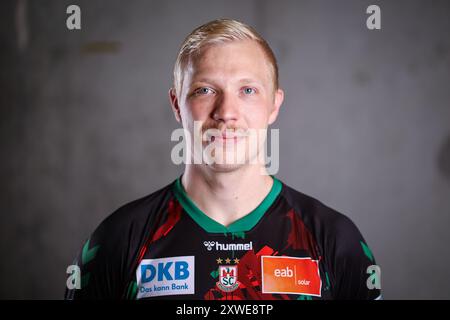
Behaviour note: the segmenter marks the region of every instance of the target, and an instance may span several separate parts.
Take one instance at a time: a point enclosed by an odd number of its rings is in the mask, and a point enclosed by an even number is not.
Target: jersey
[[[347,217],[312,197],[295,190],[273,176],[273,184],[269,193],[253,211],[226,227],[212,219],[198,208],[185,191],[180,176],[167,186],[149,195],[122,206],[105,219],[82,246],[67,280],[65,299],[185,299],[208,300],[261,300],[376,299],[380,297],[379,270],[372,253],[355,224]]]

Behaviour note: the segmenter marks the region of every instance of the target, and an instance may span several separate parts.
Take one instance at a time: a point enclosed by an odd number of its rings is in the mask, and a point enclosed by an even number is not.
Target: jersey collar
[[[181,175],[175,182],[173,189],[175,196],[189,216],[208,233],[232,233],[245,232],[250,230],[257,224],[264,214],[274,202],[281,191],[282,187],[282,183],[272,175],[273,183],[271,190],[259,205],[252,211],[243,217],[237,220],[227,227],[219,223],[211,218],[198,208],[194,202],[188,196],[181,182]]]

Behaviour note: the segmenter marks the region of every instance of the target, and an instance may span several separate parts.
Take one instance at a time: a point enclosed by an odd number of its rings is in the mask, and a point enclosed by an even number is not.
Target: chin
[[[212,164],[206,164],[206,166],[215,172],[233,172],[238,170],[244,167],[247,164],[220,164],[214,163]]]

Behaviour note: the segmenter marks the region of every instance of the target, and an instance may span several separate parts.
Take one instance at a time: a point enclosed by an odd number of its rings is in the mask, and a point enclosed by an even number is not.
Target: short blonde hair
[[[278,89],[279,85],[278,78],[278,65],[274,53],[266,41],[251,27],[239,21],[230,19],[217,19],[202,25],[193,30],[185,39],[182,44],[175,63],[173,75],[174,79],[174,88],[177,96],[180,97],[183,81],[183,72],[194,56],[200,53],[201,49],[210,45],[239,40],[251,40],[255,41],[259,44],[267,58],[271,69],[273,81],[274,89]]]

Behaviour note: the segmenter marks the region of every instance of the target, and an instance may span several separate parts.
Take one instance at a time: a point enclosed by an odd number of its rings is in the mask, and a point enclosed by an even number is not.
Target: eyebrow
[[[259,81],[254,79],[248,78],[242,78],[244,79],[240,79],[239,82],[242,83],[254,83],[263,84]]]
[[[214,83],[216,82],[212,79],[206,78],[200,78],[200,79],[192,81],[192,83],[203,82],[210,83]]]
[[[249,78],[243,78],[238,80],[238,82],[242,84],[256,83],[257,84],[262,85],[264,84],[260,81],[255,79]],[[192,84],[200,82],[211,83],[213,84],[217,82],[213,79],[207,78],[200,78],[200,79],[192,81]]]

